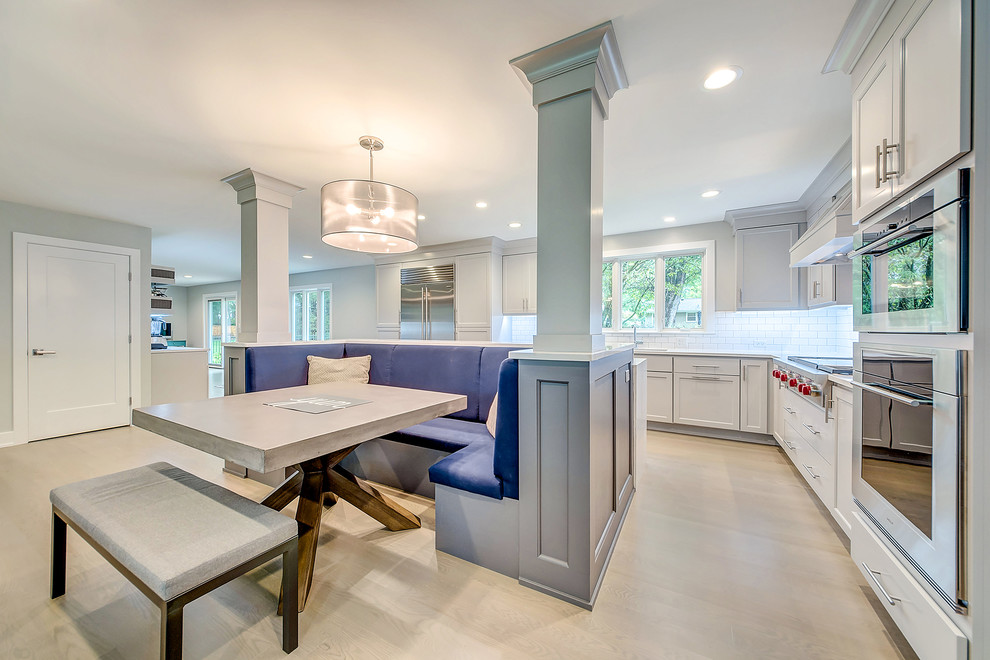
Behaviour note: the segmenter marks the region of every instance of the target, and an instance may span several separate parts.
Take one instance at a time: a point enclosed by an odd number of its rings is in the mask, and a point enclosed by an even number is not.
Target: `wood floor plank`
[[[871,605],[872,594],[802,481],[776,448],[650,432],[640,485],[613,555],[595,610],[589,612],[518,585],[517,581],[435,551],[433,501],[376,485],[378,491],[420,519],[423,527],[394,534],[344,500],[322,512],[309,601],[300,618],[300,645],[291,658],[447,659],[477,658],[822,659],[894,660],[913,657],[900,638],[890,636]],[[123,428],[0,449],[0,658],[134,658],[157,657],[159,611],[87,545],[69,532],[66,595],[54,601],[48,598],[50,535],[49,489],[65,483],[164,460],[260,502],[271,488],[221,472],[220,460],[137,429]],[[281,618],[274,616],[280,581],[275,561],[186,606],[184,630],[187,658],[281,659],[281,647]],[[293,501],[282,512],[293,517],[299,505]]]

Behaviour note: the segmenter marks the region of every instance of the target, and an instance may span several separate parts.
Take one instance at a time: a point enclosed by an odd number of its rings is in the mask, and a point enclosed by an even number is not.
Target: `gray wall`
[[[173,285],[168,287],[166,294],[172,299],[173,303],[172,311],[169,317],[164,319],[172,324],[172,339],[177,340],[183,340],[187,339],[187,287],[177,286]]]
[[[335,339],[369,339],[377,337],[377,312],[374,265],[353,267],[292,274],[289,278],[290,287],[324,284],[332,284],[333,294],[333,335]],[[203,347],[205,338],[205,313],[204,296],[227,292],[235,292],[240,296],[240,281],[186,287],[186,338],[188,345]],[[286,310],[286,324],[288,320],[289,310]]]
[[[666,228],[647,231],[608,236],[604,238],[603,249],[606,253],[613,250],[635,249],[646,246],[679,244],[707,240],[715,240],[715,276],[716,280],[715,303],[717,311],[735,311],[735,241],[731,227],[728,223],[720,221],[708,223]]]
[[[150,295],[151,230],[145,227],[44,209],[15,203],[0,201],[0,289],[0,433],[12,430],[12,331],[13,327],[12,308],[13,275],[12,270],[12,233],[17,232],[138,249],[141,251],[141,271],[137,280],[138,286],[150,294],[143,298],[142,323],[138,336],[146,339],[150,334]],[[150,350],[142,352],[140,390],[145,401],[150,395]]]

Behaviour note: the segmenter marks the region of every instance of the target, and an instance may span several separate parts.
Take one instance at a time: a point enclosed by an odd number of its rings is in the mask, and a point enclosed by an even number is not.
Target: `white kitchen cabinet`
[[[806,276],[807,290],[806,295],[808,308],[815,308],[833,305],[847,305],[852,303],[852,267],[850,263],[841,265],[817,265],[806,268]]]
[[[852,204],[853,222],[857,223],[888,202],[893,194],[893,179],[884,176],[884,161],[889,162],[889,152],[893,147],[897,116],[894,112],[894,63],[892,49],[886,48],[868,71],[859,86],[853,91],[852,102],[853,125],[852,130],[853,168]]]
[[[908,189],[970,148],[971,103],[970,0],[918,0],[903,21],[895,45],[901,70],[898,78],[900,119],[898,144],[902,145],[894,194]]]
[[[734,430],[739,430],[740,412],[740,376],[717,376],[688,373],[674,373],[673,423],[680,424]]]
[[[397,329],[400,323],[401,287],[400,280],[402,264],[376,265],[377,325],[382,326],[393,326]]]
[[[647,421],[673,423],[673,373],[647,371]]]
[[[491,341],[491,331],[487,328],[458,328],[455,332],[455,338],[457,341],[476,342],[486,342]]]
[[[860,81],[852,95],[853,189],[853,221],[858,223],[902,192],[906,191],[971,148],[971,3],[967,0],[917,0],[876,60],[859,64],[853,72],[853,78]]]
[[[851,389],[836,385],[830,385],[829,403],[835,420],[836,468],[836,506],[833,515],[848,536],[850,532],[854,507],[852,489],[853,461],[853,394]]]
[[[790,268],[789,249],[799,237],[801,224],[786,224],[775,226],[736,230],[736,258],[737,310],[775,310],[798,309],[803,306],[801,287],[801,268]]]
[[[503,276],[502,299],[502,313],[506,315],[531,315],[537,313],[537,253],[525,253],[514,255],[507,255],[502,258]]]
[[[492,295],[492,256],[490,252],[456,257],[454,261],[455,279],[455,324],[458,331],[473,329],[487,329],[490,337],[493,311],[491,303]]]
[[[768,434],[769,387],[768,364],[767,360],[759,359],[741,359],[740,364],[741,381],[740,386],[740,413],[739,430],[748,432]]]

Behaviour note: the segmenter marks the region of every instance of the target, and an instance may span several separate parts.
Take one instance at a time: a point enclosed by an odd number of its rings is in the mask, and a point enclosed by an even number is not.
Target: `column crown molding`
[[[291,210],[292,204],[292,197],[305,188],[247,168],[222,179],[221,181],[230,185],[237,193],[237,203],[242,204],[256,199],[269,202]]]
[[[534,85],[554,77],[594,63],[607,102],[618,91],[629,86],[612,23],[608,21],[602,24],[511,60],[510,65],[517,70],[524,85],[532,94]]]

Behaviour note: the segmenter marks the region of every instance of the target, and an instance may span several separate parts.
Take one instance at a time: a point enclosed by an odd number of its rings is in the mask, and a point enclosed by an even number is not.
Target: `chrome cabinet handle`
[[[897,402],[913,407],[917,407],[921,405],[934,405],[933,399],[926,399],[907,396],[875,385],[863,383],[855,380],[850,381],[854,387],[885,397]]]
[[[697,376],[693,375],[688,377],[694,380],[715,381],[719,381],[722,379],[717,376]]]
[[[812,467],[802,463],[802,465],[809,473],[814,479],[820,479],[822,475],[819,475],[815,474]]]
[[[897,152],[899,149],[899,144],[894,144],[888,145],[886,137],[882,142],[883,156],[882,160],[883,172],[882,182],[886,182],[892,179],[894,175],[899,174],[899,167],[892,172],[888,172],[888,157],[891,151]]]
[[[884,598],[891,606],[895,606],[902,599],[890,596],[878,579],[882,572],[872,570],[865,561],[860,564],[865,570],[867,575],[879,590]]]
[[[52,355],[56,354],[56,351],[52,350],[39,349],[35,348],[37,349],[32,349],[32,356]]]
[[[882,153],[880,145],[876,145],[876,155],[875,178],[875,189],[879,189],[883,180],[882,181],[881,174],[881,155]]]
[[[821,435],[821,433],[809,425],[805,423],[802,423],[802,427],[803,426],[813,434],[817,435]]]
[[[787,445],[787,447],[793,451],[796,451],[797,448],[793,445],[788,442],[784,439],[781,440]]]
[[[797,414],[793,410],[786,406],[784,406],[783,409],[787,412],[792,415]]]

